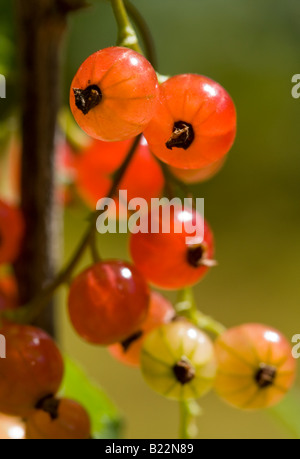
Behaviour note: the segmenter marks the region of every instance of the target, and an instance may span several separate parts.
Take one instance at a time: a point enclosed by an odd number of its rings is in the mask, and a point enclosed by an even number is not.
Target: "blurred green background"
[[[235,101],[238,114],[238,136],[224,169],[211,181],[194,188],[195,195],[205,198],[205,214],[215,233],[218,265],[195,289],[198,303],[201,309],[230,327],[245,322],[262,322],[278,328],[290,339],[300,331],[300,255],[300,128],[300,101],[291,98],[292,76],[300,71],[300,0],[184,0],[132,0],[149,23],[156,44],[159,64],[158,71],[163,74],[174,74],[190,72],[200,73],[215,79],[227,89]],[[153,393],[144,383],[139,372],[122,366],[112,359],[105,350],[83,343],[72,330],[68,322],[64,306],[61,302],[57,316],[62,347],[71,356],[83,364],[91,377],[98,381],[119,407],[126,421],[123,433],[126,438],[176,438],[178,427],[178,405]],[[65,52],[64,98],[67,102],[69,85],[74,74],[83,60],[98,49],[115,44],[117,32],[109,1],[91,0],[91,7],[71,17]],[[200,402],[205,414],[199,420],[199,438],[291,438],[292,434],[264,413],[243,413],[226,406],[212,393]],[[65,257],[71,254],[84,229],[87,211],[84,207],[67,209],[65,220]],[[101,237],[100,245],[103,257],[128,257],[126,236],[110,235]],[[13,21],[2,14],[2,22]],[[1,10],[9,7],[1,0]]]

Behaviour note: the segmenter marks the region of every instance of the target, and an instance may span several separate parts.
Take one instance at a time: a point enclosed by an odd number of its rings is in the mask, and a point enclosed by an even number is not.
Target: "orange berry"
[[[273,328],[259,324],[246,324],[228,330],[217,339],[215,346],[218,365],[218,370],[215,382],[215,389],[220,397],[230,404],[241,409],[252,410],[270,407],[278,403],[293,384],[295,377],[295,371],[296,363],[292,356],[290,344],[282,334]]]
[[[160,86],[159,102],[154,116],[144,132],[145,137],[153,154],[166,163],[174,167],[188,169],[196,169],[205,167],[218,160],[228,153],[233,144],[236,133],[236,112],[234,104],[231,98],[224,88],[212,80],[204,76],[193,74],[185,74],[175,76],[169,79]]]
[[[26,439],[89,439],[91,435],[91,428],[89,415],[83,407],[78,403],[72,400],[66,399],[59,399],[49,398],[40,403],[38,408],[29,415],[26,425]]]
[[[70,104],[72,112],[79,126],[90,136],[100,140],[111,141],[119,141],[131,138],[141,133],[153,116],[156,106],[158,94],[158,83],[155,71],[149,62],[140,54],[130,49],[122,47],[110,47],[99,51],[90,56],[81,66],[72,82],[70,94]]]
[[[81,152],[76,162],[77,176],[76,183],[79,193],[84,200],[94,209],[99,199],[103,198],[107,196],[112,185],[112,176],[119,168],[125,159],[133,141],[129,140],[120,142],[106,142],[94,140],[88,148]],[[142,139],[126,172],[119,186],[119,190],[126,190],[128,201],[138,196],[150,203],[152,198],[160,197],[164,184],[164,177],[161,168],[149,149],[145,139]],[[115,201],[121,216],[127,216],[127,206],[120,203],[116,197]]]

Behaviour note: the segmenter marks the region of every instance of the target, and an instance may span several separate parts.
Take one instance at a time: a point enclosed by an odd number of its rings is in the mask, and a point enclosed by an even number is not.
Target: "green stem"
[[[157,68],[157,58],[154,41],[150,30],[145,20],[136,7],[128,0],[124,0],[126,9],[129,15],[141,36],[144,46],[145,50],[145,54],[147,58],[151,63],[154,68]]]
[[[196,419],[201,413],[201,408],[195,400],[188,401],[183,401],[179,402],[180,410],[180,422],[179,439],[191,439],[197,436],[198,431],[196,423]]]
[[[103,212],[103,210],[94,212],[91,216],[90,223],[83,237],[71,259],[67,265],[57,276],[57,277],[42,290],[39,295],[26,305],[14,311],[7,311],[2,315],[6,318],[15,322],[24,323],[31,323],[41,312],[45,307],[59,286],[70,282],[73,272],[77,266],[86,250],[89,247],[93,244],[96,230],[96,222],[98,218]],[[114,197],[124,176],[138,146],[142,135],[136,136],[136,138],[125,160],[116,174],[110,191],[107,197],[107,202]]]
[[[226,329],[223,325],[212,318],[204,314],[198,310],[195,300],[192,288],[185,288],[179,292],[177,302],[175,306],[176,311],[178,315],[186,317],[189,320],[199,328],[212,333],[217,336],[223,334]]]
[[[126,8],[127,8],[137,26],[143,40],[146,50],[147,57],[155,68],[156,64],[156,57],[152,37],[146,24],[146,23],[136,8],[127,1],[125,8],[124,0],[110,0],[118,27],[118,38],[117,45],[127,47],[143,55],[143,53],[136,33],[130,21]],[[160,84],[166,81],[170,77],[157,73],[157,77]]]
[[[143,55],[143,53],[139,44],[137,36],[128,16],[123,0],[111,0],[111,3],[115,17],[118,27],[118,43],[117,41],[118,46],[122,46],[127,47]]]

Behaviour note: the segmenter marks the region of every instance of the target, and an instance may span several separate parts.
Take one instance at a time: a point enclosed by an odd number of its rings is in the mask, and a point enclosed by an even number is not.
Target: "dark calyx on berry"
[[[187,253],[187,260],[190,265],[196,268],[198,268],[202,263],[202,261],[204,257],[205,251],[204,247],[200,244],[198,245],[192,246],[188,248]]]
[[[261,364],[259,368],[254,377],[256,382],[260,388],[265,388],[269,387],[273,385],[277,374],[277,372],[276,368],[270,365],[262,364]]]
[[[194,130],[191,124],[183,121],[179,121],[174,123],[173,132],[170,138],[166,143],[167,148],[172,150],[173,147],[181,148],[187,150],[193,142],[195,137]]]
[[[50,395],[45,397],[38,402],[35,407],[36,409],[41,410],[49,414],[52,420],[54,420],[58,418],[58,411],[60,403],[60,400],[59,400],[53,397],[55,396]]]
[[[184,357],[181,357],[183,358],[173,366],[173,371],[175,376],[178,381],[179,382],[183,385],[190,382],[190,381],[194,379],[195,375],[195,370],[194,368],[188,360]]]
[[[122,346],[124,352],[128,351],[128,350],[133,343],[137,340],[142,337],[143,333],[141,330],[135,333],[125,340],[121,342],[121,346]]]
[[[102,93],[100,89],[97,85],[91,85],[84,89],[73,89],[75,100],[76,107],[85,115],[86,115],[94,108],[99,105],[102,99]]]

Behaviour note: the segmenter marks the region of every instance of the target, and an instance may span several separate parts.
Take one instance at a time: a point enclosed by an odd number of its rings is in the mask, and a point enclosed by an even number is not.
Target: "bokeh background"
[[[224,169],[213,180],[192,188],[196,196],[205,198],[205,215],[215,232],[218,266],[194,289],[200,309],[230,327],[245,322],[262,322],[278,328],[290,339],[300,331],[300,204],[300,101],[291,98],[292,76],[300,71],[299,49],[300,43],[300,0],[184,0],[132,0],[147,20],[156,44],[160,73],[169,75],[189,72],[200,73],[218,81],[230,92],[236,104],[238,116],[238,136]],[[124,438],[177,438],[179,408],[176,403],[165,400],[151,391],[144,383],[139,371],[122,366],[111,358],[105,350],[85,344],[75,335],[68,322],[65,305],[65,295],[61,294],[57,315],[60,343],[65,352],[82,364],[90,376],[102,386],[120,409],[125,421],[123,432]],[[64,96],[66,104],[72,77],[83,60],[98,49],[115,44],[117,31],[109,1],[90,0],[92,6],[71,17],[64,53]],[[266,413],[243,413],[227,406],[211,393],[200,402],[205,414],[199,420],[199,438],[292,438],[293,434]],[[65,211],[65,257],[70,256],[85,227],[87,210],[83,205],[69,208]],[[103,257],[129,257],[126,236],[102,235],[99,244]],[[1,0],[1,26],[4,36],[13,37],[12,3]],[[0,73],[8,57],[1,57],[5,38],[0,38]],[[6,42],[5,47],[11,46],[10,60],[14,61],[14,47]],[[15,97],[12,89],[11,98]]]

